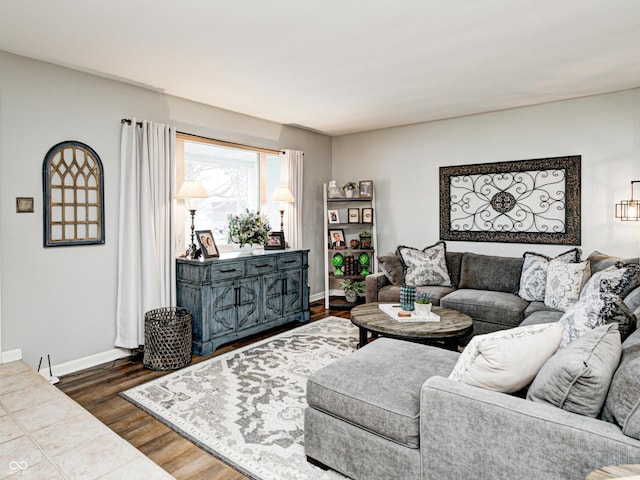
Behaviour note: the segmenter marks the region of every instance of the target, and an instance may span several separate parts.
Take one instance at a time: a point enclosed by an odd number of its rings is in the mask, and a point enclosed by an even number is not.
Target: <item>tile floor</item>
[[[19,361],[0,365],[0,479],[62,480],[67,479],[98,480],[124,479],[131,480],[159,480],[174,478],[120,437],[24,363]]]

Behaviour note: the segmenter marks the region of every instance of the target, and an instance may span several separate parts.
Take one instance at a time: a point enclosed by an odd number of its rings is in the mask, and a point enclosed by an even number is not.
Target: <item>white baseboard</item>
[[[322,292],[319,293],[310,295],[310,299],[309,297],[310,302],[316,301],[319,300],[324,300],[324,293]]]
[[[7,363],[20,360],[22,359],[22,353],[21,349],[13,349],[15,350],[5,351],[7,352],[2,352],[0,356],[0,364],[5,363]]]
[[[132,355],[128,349],[114,348],[114,349],[85,357],[60,364],[55,364],[50,367],[54,376],[60,376],[65,375],[89,368],[105,363],[117,360]],[[49,379],[49,365],[42,365],[39,371],[40,374]],[[43,364],[46,364],[46,359],[44,359]]]

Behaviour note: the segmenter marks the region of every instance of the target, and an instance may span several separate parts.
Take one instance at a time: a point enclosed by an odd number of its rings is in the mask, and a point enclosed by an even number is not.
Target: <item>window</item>
[[[176,155],[178,175],[178,186],[185,180],[199,180],[210,197],[196,200],[195,230],[212,229],[217,246],[227,245],[227,218],[228,214],[241,213],[246,209],[263,212],[267,216],[272,230],[279,230],[279,212],[277,203],[268,201],[272,193],[280,184],[280,156],[278,151],[235,145],[178,133],[176,140]],[[178,214],[178,220],[183,226],[184,238],[189,239],[191,232],[191,218],[180,208]],[[177,244],[182,248],[185,243],[180,237]]]

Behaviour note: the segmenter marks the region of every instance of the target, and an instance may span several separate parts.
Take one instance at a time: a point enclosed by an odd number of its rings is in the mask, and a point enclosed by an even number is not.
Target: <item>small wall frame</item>
[[[45,156],[43,164],[43,243],[45,247],[97,244],[105,244],[104,215],[104,187],[102,163],[97,153],[86,144],[75,141],[65,141],[53,146]]]

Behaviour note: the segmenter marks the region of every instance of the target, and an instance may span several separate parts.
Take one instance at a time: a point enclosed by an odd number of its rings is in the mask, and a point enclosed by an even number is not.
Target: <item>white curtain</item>
[[[302,230],[303,194],[303,174],[304,152],[295,150],[284,150],[281,154],[281,184],[287,186],[295,199],[295,203],[287,205],[284,222],[285,238],[291,248],[296,249],[303,248]]]
[[[175,306],[175,271],[172,192],[174,192],[175,162],[175,128],[145,120],[138,124],[134,117],[129,124],[125,122],[122,126],[119,221],[117,308],[117,325],[115,347],[136,348],[144,343],[144,313],[152,309]]]

